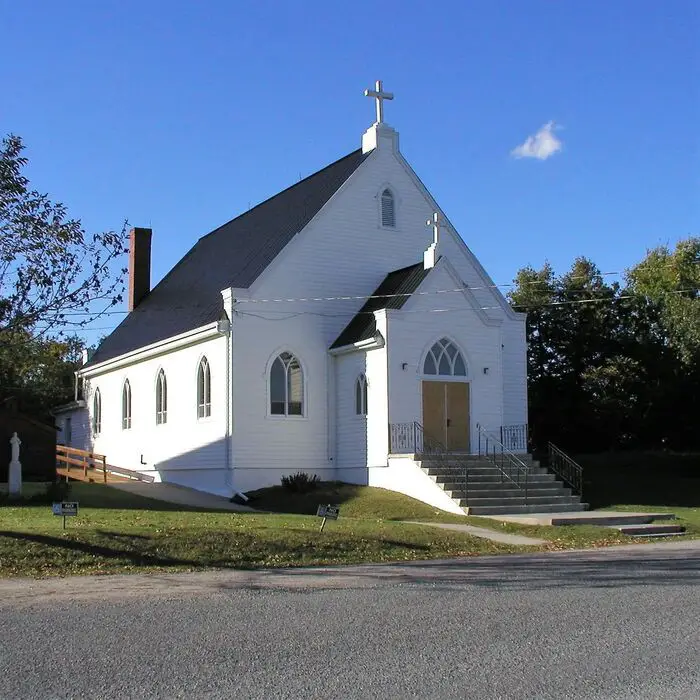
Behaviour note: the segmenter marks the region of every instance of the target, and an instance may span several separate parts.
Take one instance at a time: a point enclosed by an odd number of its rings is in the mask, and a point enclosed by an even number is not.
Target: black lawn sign
[[[320,528],[320,532],[322,532],[328,519],[337,520],[339,516],[339,505],[334,505],[329,504],[325,505],[319,505],[317,511],[317,516],[323,518],[323,520]]]
[[[66,517],[78,515],[79,503],[77,502],[54,502],[52,505],[52,511],[54,515],[63,517],[63,530],[66,526]]]

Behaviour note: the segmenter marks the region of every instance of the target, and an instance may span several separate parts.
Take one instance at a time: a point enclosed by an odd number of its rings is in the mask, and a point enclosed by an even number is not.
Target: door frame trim
[[[473,382],[467,377],[442,377],[438,375],[422,375],[420,378],[420,407],[421,425],[425,425],[423,410],[424,410],[423,391],[423,382],[427,381],[431,382],[450,383],[460,383],[469,384],[468,395],[468,403],[469,421],[468,430],[469,452],[472,453],[473,421],[472,413],[473,393],[471,386]]]

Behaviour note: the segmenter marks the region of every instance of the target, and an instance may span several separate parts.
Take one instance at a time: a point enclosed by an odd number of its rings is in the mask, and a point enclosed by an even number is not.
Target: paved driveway
[[[280,572],[217,572],[187,575],[95,577],[34,582],[0,581],[0,615],[2,620],[0,694],[1,698],[176,698],[636,698],[699,698],[700,694],[700,542],[674,543],[589,552],[525,555],[393,566],[372,566]]]

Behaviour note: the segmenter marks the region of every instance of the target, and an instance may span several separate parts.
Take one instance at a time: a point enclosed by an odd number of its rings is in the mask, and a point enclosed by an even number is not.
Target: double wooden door
[[[422,381],[423,427],[426,435],[439,442],[450,450],[459,451],[469,451],[469,384],[465,382]]]

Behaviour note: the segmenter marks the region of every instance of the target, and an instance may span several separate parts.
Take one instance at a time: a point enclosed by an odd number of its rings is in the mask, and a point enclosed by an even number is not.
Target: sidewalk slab
[[[408,524],[421,525],[461,532],[477,537],[488,539],[496,542],[515,545],[532,546],[539,546],[547,543],[547,540],[506,533],[503,533],[488,529],[464,524],[437,523],[433,522],[402,521]]]
[[[167,483],[148,483],[137,481],[107,483],[107,486],[144,497],[159,500],[174,504],[198,508],[222,510],[237,512],[256,512],[256,510],[248,506],[230,502],[227,498],[178,485]]]
[[[609,511],[583,511],[579,512],[545,513],[536,513],[505,515],[488,515],[478,516],[504,522],[510,522],[523,525],[543,525],[548,526],[577,525],[594,525],[603,527],[608,526],[648,524],[658,520],[670,520],[676,517],[673,513],[656,513]]]

